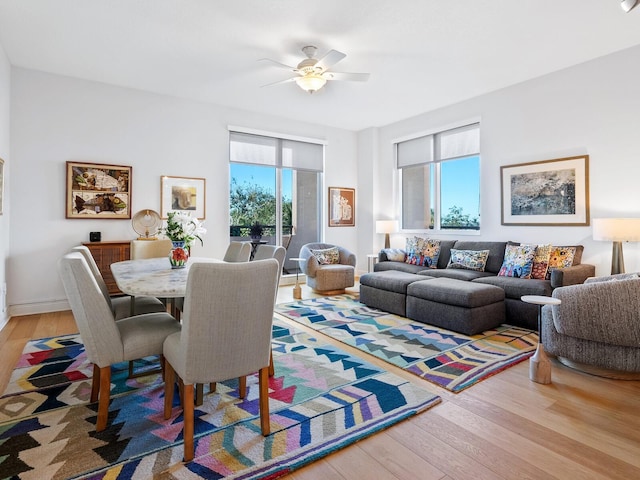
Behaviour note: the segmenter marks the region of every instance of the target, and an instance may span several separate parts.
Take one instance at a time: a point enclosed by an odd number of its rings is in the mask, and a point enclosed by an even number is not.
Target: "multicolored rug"
[[[537,345],[538,338],[537,333],[526,329],[505,325],[474,336],[468,336],[410,320],[406,318],[368,307],[358,301],[355,295],[340,295],[338,296],[309,299],[276,306],[276,312],[286,317],[413,373],[448,390],[457,393],[482,380],[522,361],[532,355]]]
[[[4,396],[0,397],[0,478],[44,479],[73,478],[109,479],[150,478],[275,478],[439,403],[440,398],[399,377],[289,326],[285,322],[275,321],[273,351],[276,374],[269,384],[271,435],[263,437],[260,432],[257,379],[255,375],[247,379],[248,394],[245,400],[238,400],[236,380],[218,384],[216,393],[207,395],[202,406],[196,409],[196,458],[186,465],[182,461],[182,412],[176,404],[170,420],[163,419],[163,384],[158,374],[126,381],[124,374],[114,375],[108,429],[95,433],[97,404],[87,404],[90,371],[84,355],[84,349],[76,335],[39,340],[28,344]],[[121,364],[115,371],[126,371],[127,365]]]

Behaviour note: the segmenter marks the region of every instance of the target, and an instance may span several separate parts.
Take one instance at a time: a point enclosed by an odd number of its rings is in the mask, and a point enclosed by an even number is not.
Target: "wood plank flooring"
[[[394,480],[571,479],[615,479],[626,480],[640,478],[640,381],[609,380],[577,372],[552,361],[552,383],[545,386],[528,380],[528,362],[524,362],[492,377],[458,394],[453,394],[368,355],[369,360],[441,396],[442,403],[423,413],[332,454],[284,477],[290,480],[357,480],[370,478]],[[14,366],[27,340],[77,332],[71,312],[56,312],[12,318],[0,333],[0,391],[4,391]],[[281,286],[278,296],[278,303],[292,301],[292,286]],[[366,354],[335,341],[327,339],[349,352],[362,356]],[[303,299],[315,296],[304,284]]]

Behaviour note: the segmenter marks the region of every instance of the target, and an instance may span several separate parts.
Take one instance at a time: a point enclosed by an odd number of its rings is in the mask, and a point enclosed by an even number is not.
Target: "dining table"
[[[196,263],[219,263],[224,261],[218,259],[203,257],[190,257],[184,268],[172,268],[167,257],[154,258],[129,260],[112,263],[111,270],[115,281],[119,289],[124,293],[132,297],[131,308],[131,315],[135,314],[133,298],[137,296],[152,296],[162,299],[166,299],[171,308],[171,312],[175,315],[174,302],[176,298],[185,297],[187,280],[190,266]]]

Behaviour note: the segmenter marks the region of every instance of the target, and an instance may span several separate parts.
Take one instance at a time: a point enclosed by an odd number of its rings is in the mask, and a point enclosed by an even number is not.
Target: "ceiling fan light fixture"
[[[311,94],[323,87],[327,81],[323,76],[316,74],[308,74],[306,75],[295,78],[295,81],[300,88]]]
[[[621,7],[623,11],[627,13],[633,9],[637,4],[637,0],[622,0],[621,3]]]

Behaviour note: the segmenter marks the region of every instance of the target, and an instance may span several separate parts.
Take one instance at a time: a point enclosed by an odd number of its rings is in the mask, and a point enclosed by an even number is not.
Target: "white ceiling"
[[[640,7],[625,14],[616,0],[162,0],[0,0],[0,41],[12,65],[64,75],[353,130],[384,125],[640,44]],[[310,96],[292,82],[265,88],[260,86],[289,77],[288,71],[258,60],[267,57],[293,66],[305,57],[299,49],[308,44],[317,45],[319,56],[334,48],[348,55],[332,69],[338,71],[372,73],[368,83],[329,82],[324,89]]]

